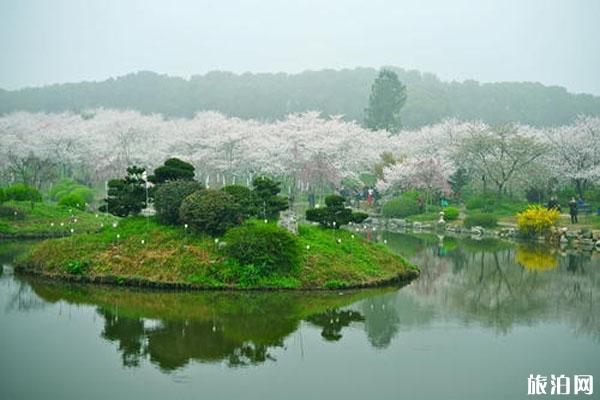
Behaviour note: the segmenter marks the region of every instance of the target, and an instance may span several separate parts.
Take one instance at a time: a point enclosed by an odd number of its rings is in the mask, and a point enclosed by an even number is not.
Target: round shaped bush
[[[444,215],[445,220],[450,221],[456,220],[458,218],[459,214],[459,209],[455,207],[447,207],[443,209]]]
[[[94,191],[91,189],[87,187],[83,186],[78,186],[69,193],[79,196],[83,198],[85,202],[90,203],[94,202]]]
[[[185,198],[195,192],[203,190],[203,186],[199,183],[195,181],[177,180],[175,181],[171,181],[158,185],[154,195],[154,205],[156,212],[156,216],[159,222],[163,224],[171,224],[173,225],[179,223],[180,217],[179,210],[182,203]]]
[[[72,193],[65,195],[59,200],[58,204],[61,206],[83,210],[85,209],[85,204],[86,202],[84,198],[76,194]]]
[[[255,223],[234,228],[228,231],[224,238],[226,244],[224,252],[228,255],[236,259],[243,265],[253,265],[264,275],[274,272],[288,273],[297,269],[301,262],[301,250],[297,238],[287,230],[271,224]]]
[[[229,228],[239,224],[242,218],[239,207],[232,196],[224,192],[216,190],[202,190],[193,193],[185,198],[180,207],[179,213],[181,222],[189,224],[194,229],[201,232],[205,232],[216,236],[221,235]]]

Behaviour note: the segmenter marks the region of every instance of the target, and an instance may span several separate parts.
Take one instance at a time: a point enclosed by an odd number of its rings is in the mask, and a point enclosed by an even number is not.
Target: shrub
[[[5,190],[2,188],[0,188],[0,204],[4,203],[6,201],[6,197]]]
[[[184,199],[195,192],[202,190],[203,186],[199,183],[195,181],[176,180],[158,185],[154,195],[154,204],[156,211],[156,216],[159,222],[163,224],[169,224],[173,225],[180,222],[180,207]]]
[[[36,188],[26,185],[22,183],[17,183],[5,189],[5,196],[7,200],[21,201],[40,202],[42,201],[42,197],[40,193]]]
[[[25,217],[24,215],[18,208],[6,205],[0,205],[0,218],[8,218],[20,220],[24,219]]]
[[[344,197],[337,195],[332,195],[325,198],[326,207],[310,209],[306,210],[306,219],[309,221],[318,222],[321,226],[339,229],[343,225],[353,222],[361,222],[368,217],[368,214],[361,212],[352,212],[352,210],[344,205],[345,201]]]
[[[71,261],[67,263],[66,268],[67,273],[74,275],[78,275],[82,274],[89,265],[89,262],[85,261]]]
[[[166,160],[162,166],[160,166],[154,170],[154,174],[148,178],[152,183],[159,184],[169,181],[182,180],[193,180],[195,169],[193,165],[177,158],[171,158]]]
[[[385,203],[382,208],[382,213],[385,217],[392,218],[402,218],[421,213],[418,201],[419,193],[414,191],[404,193],[399,197],[390,200]]]
[[[74,193],[70,193],[62,197],[58,203],[61,206],[79,209],[80,210],[85,210],[86,206],[85,207],[86,203],[84,199],[84,198]]]
[[[481,213],[476,214],[472,214],[467,216],[464,220],[464,226],[467,228],[471,228],[475,226],[480,226],[486,228],[492,228],[497,226],[497,217],[493,215]]]
[[[272,224],[252,223],[229,230],[224,238],[226,243],[225,250],[226,254],[236,259],[243,265],[252,265],[258,269],[263,276],[273,272],[289,273],[297,269],[301,262],[301,251],[299,243],[296,237],[288,231]]]
[[[488,211],[492,209],[496,203],[496,196],[486,195],[473,196],[468,199],[465,204],[467,210],[478,210],[482,209]]]
[[[548,233],[551,227],[555,226],[560,215],[557,209],[548,209],[542,206],[536,205],[530,205],[527,210],[517,214],[517,221],[518,227],[521,233],[526,236],[540,236]]]
[[[221,190],[224,192],[229,194],[233,197],[240,208],[240,211],[245,218],[248,218],[256,214],[256,208],[254,202],[254,195],[253,191],[246,187],[241,185],[230,185],[224,186]]]
[[[79,196],[84,199],[85,203],[92,203],[94,200],[95,195],[94,191],[90,188],[83,186],[79,186],[75,188],[69,193],[74,195]]]
[[[455,207],[447,207],[443,209],[444,213],[444,218],[448,221],[453,221],[457,219],[459,215],[459,209]]]
[[[239,224],[242,218],[239,208],[232,196],[222,191],[212,190],[207,190],[209,189],[195,192],[184,199],[180,207],[179,213],[181,221],[188,224],[195,230],[208,233],[212,235],[222,235],[229,228]]]

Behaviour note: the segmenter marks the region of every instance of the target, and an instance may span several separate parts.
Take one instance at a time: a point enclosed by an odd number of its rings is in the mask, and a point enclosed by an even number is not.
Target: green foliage
[[[235,117],[272,120],[283,119],[289,114],[318,108],[325,115],[344,115],[347,120],[362,120],[372,84],[379,72],[371,67],[354,69],[307,71],[297,74],[274,73],[242,74],[215,71],[186,80],[150,72],[140,72],[100,82],[73,83],[41,88],[4,92],[0,106],[0,115],[16,110],[22,110],[55,112],[88,109],[98,107],[137,110],[145,114],[159,113],[169,117],[192,117],[198,111],[210,109]],[[480,120],[489,124],[517,121],[527,125],[542,126],[553,126],[571,123],[579,114],[600,115],[600,97],[587,94],[572,94],[559,87],[530,82],[514,82],[482,83],[472,80],[444,82],[434,75],[395,67],[390,67],[406,85],[409,95],[401,113],[403,125],[412,128],[439,122],[448,117],[454,117],[463,120]]]
[[[480,226],[486,228],[492,228],[497,226],[498,220],[496,216],[491,214],[479,213],[474,213],[476,214],[471,214],[467,216],[464,220],[464,226],[467,228],[471,228],[476,226]]]
[[[393,133],[398,132],[401,128],[401,119],[400,112],[405,103],[407,98],[406,87],[400,82],[396,73],[388,69],[382,69],[372,86],[369,98],[369,104],[365,112],[365,118],[364,123],[365,127],[374,130],[384,129]]]
[[[325,198],[326,207],[322,208],[315,208],[306,210],[306,219],[309,221],[317,222],[324,227],[338,229],[343,225],[345,225],[351,222],[361,222],[368,217],[368,214],[361,212],[354,212],[349,208],[345,208],[345,201],[344,197],[337,195],[331,195]]]
[[[333,279],[325,282],[324,287],[328,289],[343,289],[349,286],[347,281],[339,279]]]
[[[0,205],[0,218],[4,218],[16,220],[22,220],[25,218],[25,214],[18,209],[17,207],[13,207],[8,205]]]
[[[0,204],[4,203],[7,199],[7,197],[4,189],[2,188],[0,188]]]
[[[359,224],[361,223],[369,217],[369,214],[368,214],[364,212],[356,211],[358,212],[353,212],[352,217],[352,222],[355,223]]]
[[[444,213],[444,216],[445,220],[449,221],[453,221],[457,219],[459,217],[459,213],[460,213],[458,208],[449,206],[443,209]]]
[[[163,224],[169,224],[173,225],[179,223],[180,215],[180,206],[185,198],[195,192],[202,190],[203,186],[199,182],[188,180],[176,180],[160,184],[155,191],[154,196],[154,205],[156,212],[156,216],[159,222]]]
[[[9,187],[4,190],[6,200],[21,201],[28,201],[32,203],[38,202],[42,202],[42,197],[40,193],[36,188],[26,185],[22,183],[16,183]]]
[[[246,187],[241,185],[227,185],[229,186],[224,186],[221,190],[229,194],[234,198],[236,203],[239,205],[241,214],[246,218],[250,218],[252,216],[256,216],[257,212],[253,191]]]
[[[280,211],[286,210],[289,207],[288,200],[284,197],[278,195],[281,191],[279,182],[276,182],[269,178],[264,176],[260,176],[253,179],[254,206],[256,211],[256,215],[265,219],[277,219]]]
[[[85,207],[86,202],[83,197],[73,192],[69,194],[62,196],[58,203],[60,206],[72,208],[76,208],[80,210],[85,210],[86,206]]]
[[[136,215],[140,213],[143,208],[145,208],[146,196],[145,182],[142,177],[146,169],[136,166],[127,167],[127,176],[122,179],[114,179],[108,182],[108,197],[104,200],[105,204],[99,210],[110,213],[116,216],[125,217],[129,215]]]
[[[410,191],[402,193],[399,197],[387,201],[382,208],[382,213],[385,217],[392,218],[404,218],[409,216],[418,214],[422,212],[418,201],[419,193],[415,191]]]
[[[274,272],[289,273],[297,270],[301,262],[301,251],[298,241],[295,236],[288,231],[273,224],[251,223],[235,228],[228,231],[224,238],[226,243],[225,253],[237,260],[243,265],[253,265],[261,275],[269,274]]]
[[[205,232],[215,236],[221,235],[229,228],[239,224],[243,220],[239,207],[236,203],[234,198],[230,194],[217,190],[205,189],[207,190],[198,191],[186,197],[183,201],[180,207],[180,220],[184,223],[188,224],[194,229],[201,232]]]
[[[456,193],[461,193],[464,187],[468,184],[470,177],[469,178],[466,168],[460,167],[449,177],[449,183],[453,192]]]
[[[194,174],[195,169],[193,165],[177,158],[170,158],[164,162],[164,164],[155,169],[153,175],[148,177],[148,180],[156,184],[160,184],[168,181],[181,180],[193,180],[195,173]]]
[[[480,195],[470,196],[465,203],[467,210],[479,210],[483,209],[485,211],[492,211],[496,203],[496,195],[484,194],[486,195]]]
[[[72,275],[81,275],[89,266],[89,262],[85,261],[69,261],[66,266],[66,272]]]
[[[82,197],[84,200],[84,202],[91,203],[93,202],[95,195],[94,190],[86,186],[77,183],[71,179],[66,178],[62,179],[54,184],[48,193],[51,200],[56,201],[60,201],[63,196],[70,194],[75,194]]]

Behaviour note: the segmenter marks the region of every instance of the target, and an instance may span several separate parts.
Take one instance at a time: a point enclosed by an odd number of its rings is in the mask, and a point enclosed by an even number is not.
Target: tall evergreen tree
[[[364,126],[372,130],[384,129],[390,132],[395,133],[401,129],[401,121],[400,112],[405,103],[407,98],[406,87],[400,82],[396,73],[390,70],[382,69],[372,85],[371,92],[369,99],[369,104],[365,112]]]

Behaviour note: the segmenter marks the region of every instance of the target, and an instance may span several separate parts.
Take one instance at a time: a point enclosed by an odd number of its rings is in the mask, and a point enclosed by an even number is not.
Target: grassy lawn
[[[122,219],[117,226],[106,225],[97,232],[40,242],[19,264],[46,275],[59,276],[81,276],[92,279],[107,279],[117,283],[150,282],[189,285],[201,288],[278,288],[297,289],[336,288],[374,285],[403,278],[407,279],[417,276],[417,269],[401,257],[394,254],[384,246],[370,242],[349,232],[341,230],[326,230],[315,226],[301,225],[298,239],[304,253],[301,268],[289,274],[274,274],[259,277],[249,276],[249,271],[235,260],[225,256],[214,238],[190,233],[183,228],[159,225],[152,220],[137,217]]]
[[[29,202],[19,202],[9,201],[2,205],[4,211],[0,218],[0,235],[20,237],[35,236],[60,236],[70,234],[72,229],[74,233],[92,232],[101,229],[102,224],[107,225],[116,222],[117,218],[110,215],[93,213],[64,207],[48,203],[35,203],[33,208]],[[16,211],[16,216],[12,210]]]

